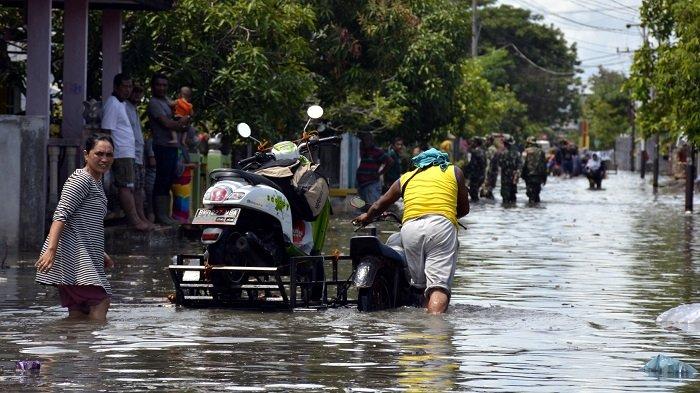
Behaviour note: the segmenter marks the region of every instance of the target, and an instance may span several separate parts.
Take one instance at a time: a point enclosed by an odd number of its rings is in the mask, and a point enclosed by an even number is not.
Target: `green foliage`
[[[578,88],[580,81],[575,75],[578,62],[575,46],[568,47],[562,31],[552,26],[540,24],[541,16],[533,15],[527,10],[506,5],[495,7],[485,7],[482,12],[483,23],[480,45],[482,51],[493,49],[507,48],[511,56],[507,59],[501,59],[502,72],[491,74],[491,81],[498,86],[507,86],[514,92],[517,100],[527,106],[527,121],[543,126],[560,125],[579,118],[579,99]],[[533,66],[516,54],[509,44],[514,44],[521,52],[536,64],[557,74],[548,73]],[[520,123],[516,127],[525,128],[528,124]],[[517,129],[505,131],[518,133]],[[559,75],[559,73],[570,74],[569,76]]]
[[[574,72],[576,49],[567,47],[560,31],[540,24],[528,11],[505,6],[496,7],[494,1],[480,1],[481,24],[480,57],[470,59],[471,11],[467,2],[448,0],[359,0],[355,1],[311,0],[297,1],[285,0],[217,1],[179,0],[170,12],[124,12],[123,69],[144,85],[156,70],[170,75],[172,98],[180,85],[193,87],[196,122],[209,124],[209,131],[232,132],[239,121],[249,122],[258,136],[273,140],[296,135],[305,118],[304,109],[313,102],[323,105],[335,129],[350,131],[374,131],[386,139],[401,134],[408,143],[437,141],[449,133],[467,137],[501,130],[522,137],[547,125],[562,123],[576,116],[576,78],[551,75],[531,66],[505,46],[512,43],[537,64],[560,72]],[[88,96],[100,95],[100,12],[90,12]],[[62,59],[63,41],[60,11],[55,12],[54,58]],[[13,21],[6,8],[0,8],[0,21],[21,28],[21,18]],[[63,64],[54,61],[54,78],[60,87]],[[0,76],[8,80],[8,73],[0,69]],[[15,16],[22,14],[11,8]]]
[[[589,80],[591,95],[585,99],[583,109],[584,117],[590,122],[589,130],[592,146],[597,149],[608,149],[613,148],[617,136],[626,132],[629,126],[629,111],[631,107],[631,100],[628,92],[622,88],[626,80],[625,74],[600,67],[597,75],[592,76]]]
[[[172,11],[149,14],[131,13],[126,17],[124,67],[145,82],[155,70],[169,74],[172,87],[187,85],[193,88],[193,100],[198,120],[206,119],[213,127],[213,131],[233,132],[238,122],[245,121],[252,125],[257,135],[277,141],[282,134],[286,137],[298,135],[307,100],[312,96],[315,86],[312,75],[306,65],[312,53],[309,42],[314,25],[314,13],[311,8],[292,1],[261,0],[245,2],[233,1],[203,2],[198,0],[180,0]]]
[[[696,143],[700,142],[700,64],[700,3],[693,0],[680,0],[672,2],[657,0],[646,0],[642,2],[641,15],[642,23],[649,29],[657,47],[653,47],[648,43],[635,53],[630,80],[626,86],[631,90],[633,97],[641,102],[638,120],[641,129],[646,135],[667,132],[674,136],[685,135]]]
[[[26,50],[26,32],[23,25],[23,18],[20,10],[13,8],[4,8],[0,7],[0,22],[3,27],[0,31],[0,85],[12,88],[17,88],[22,92],[26,92],[25,73],[25,63],[12,61],[9,52],[10,49],[23,51]],[[1,114],[4,108],[0,108]]]

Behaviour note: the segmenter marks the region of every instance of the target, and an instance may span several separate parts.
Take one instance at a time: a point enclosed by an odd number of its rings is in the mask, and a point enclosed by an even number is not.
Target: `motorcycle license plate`
[[[199,208],[196,213],[191,224],[216,225],[235,225],[240,213],[240,208],[215,208],[211,209],[205,208]]]

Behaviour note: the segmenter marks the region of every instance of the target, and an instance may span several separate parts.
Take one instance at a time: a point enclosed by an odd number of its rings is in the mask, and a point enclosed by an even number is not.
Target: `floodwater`
[[[106,325],[66,321],[54,290],[34,284],[32,261],[9,261],[10,269],[0,270],[0,390],[9,391],[396,391],[582,392],[601,391],[691,392],[700,390],[699,379],[660,378],[641,371],[650,357],[662,353],[700,367],[700,326],[664,327],[654,322],[659,313],[683,303],[697,302],[699,281],[698,215],[683,215],[683,197],[663,190],[657,196],[634,174],[611,174],[602,191],[587,191],[586,179],[550,179],[543,191],[541,207],[526,207],[523,189],[517,207],[505,209],[498,204],[478,203],[463,221],[470,229],[461,232],[459,264],[449,314],[429,317],[422,310],[408,308],[362,315],[350,307],[311,312],[247,312],[215,309],[195,310],[172,307],[164,298],[172,291],[167,269],[169,255],[116,256],[118,266],[111,275],[115,294]],[[336,218],[330,246],[344,246],[350,232],[347,218]],[[43,364],[39,374],[16,374],[13,360],[40,359]]]

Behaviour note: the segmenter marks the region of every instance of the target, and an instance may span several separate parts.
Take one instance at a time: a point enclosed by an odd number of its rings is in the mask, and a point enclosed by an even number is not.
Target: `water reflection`
[[[442,392],[453,391],[456,387],[456,377],[459,367],[452,341],[454,333],[451,323],[443,317],[422,317],[423,327],[415,331],[406,332],[398,335],[397,342],[402,351],[398,357],[398,363],[402,370],[399,374],[398,385],[409,392],[433,392],[438,391]]]

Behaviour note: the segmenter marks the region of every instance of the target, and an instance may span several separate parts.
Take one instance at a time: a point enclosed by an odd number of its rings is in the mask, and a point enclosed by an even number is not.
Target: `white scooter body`
[[[235,226],[239,211],[232,208],[252,209],[265,213],[277,219],[280,223],[286,241],[293,242],[293,229],[290,205],[286,197],[278,190],[263,184],[252,185],[241,178],[240,180],[222,180],[210,186],[205,193],[202,201],[205,209],[199,209],[192,222],[197,225]],[[233,213],[216,216],[207,213],[216,207],[230,209]]]

